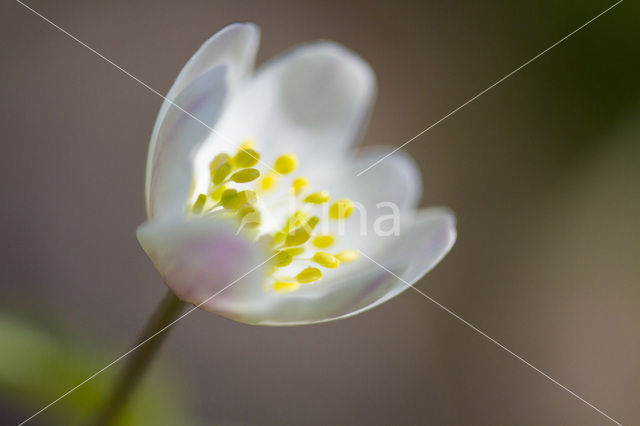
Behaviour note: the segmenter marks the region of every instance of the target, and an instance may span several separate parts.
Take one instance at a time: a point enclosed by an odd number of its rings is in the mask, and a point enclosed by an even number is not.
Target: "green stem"
[[[168,330],[159,331],[178,318],[187,305],[178,298],[169,290],[148,321],[139,341],[138,346],[127,359],[127,363],[110,397],[100,412],[94,426],[107,426],[112,425],[125,406],[129,398],[144,375],[168,334]]]

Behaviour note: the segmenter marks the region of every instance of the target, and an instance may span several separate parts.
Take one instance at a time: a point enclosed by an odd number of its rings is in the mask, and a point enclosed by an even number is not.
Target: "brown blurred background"
[[[640,79],[640,6],[628,0],[406,147],[419,163],[424,179],[423,205],[448,205],[458,214],[459,239],[450,255],[416,286],[624,424],[640,424]],[[0,6],[0,121],[3,131],[0,161],[1,309],[47,327],[69,328],[85,338],[108,343],[107,361],[129,349],[165,289],[136,240],[134,230],[144,219],[143,181],[148,139],[161,99],[14,1],[4,0]],[[183,384],[180,392],[195,423],[220,425],[559,424],[610,424],[606,419],[415,292],[409,291],[362,316],[323,325],[288,328],[266,328],[241,325],[198,310],[174,329],[156,368],[170,368]],[[161,92],[166,92],[184,63],[204,40],[229,22],[253,20],[262,28],[261,62],[296,43],[322,38],[335,40],[360,53],[376,70],[380,92],[364,144],[400,144],[609,6],[614,1],[420,2],[340,1],[30,1],[26,3]],[[9,390],[0,395],[2,423],[14,425],[41,407],[17,402]],[[32,424],[67,424],[80,420],[61,417],[56,406],[35,419]],[[116,366],[103,374],[117,375]]]

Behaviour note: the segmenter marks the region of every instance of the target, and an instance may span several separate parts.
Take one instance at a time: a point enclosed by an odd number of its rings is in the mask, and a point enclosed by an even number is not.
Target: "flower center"
[[[270,275],[265,288],[277,292],[290,292],[323,279],[322,269],[335,269],[342,263],[355,261],[358,257],[358,251],[352,249],[330,252],[330,248],[337,243],[337,235],[317,231],[320,223],[345,221],[353,213],[353,203],[348,199],[341,199],[331,203],[329,191],[312,191],[308,178],[301,175],[294,176],[298,168],[298,160],[294,153],[285,153],[276,158],[271,169],[262,174],[259,169],[260,153],[253,149],[252,141],[245,141],[233,157],[227,153],[218,153],[209,164],[210,177],[206,193],[199,193],[190,207],[190,215],[219,215],[235,218],[240,226],[238,232],[250,233],[256,240],[266,240],[272,252]],[[288,188],[289,213],[279,220],[272,214],[278,202],[265,203],[262,196],[286,184]],[[326,207],[321,214],[313,215],[312,211],[322,206]],[[267,222],[275,222],[276,226],[267,226]]]

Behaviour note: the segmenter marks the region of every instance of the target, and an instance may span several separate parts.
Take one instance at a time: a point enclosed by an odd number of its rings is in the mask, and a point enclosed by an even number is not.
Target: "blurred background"
[[[622,423],[640,424],[640,81],[640,5],[629,0],[624,2],[406,147],[419,163],[424,181],[423,205],[447,205],[457,213],[459,238],[452,252],[416,286]],[[166,288],[135,239],[135,229],[144,219],[143,182],[148,140],[161,99],[12,0],[0,4],[0,121],[3,131],[0,161],[0,265],[0,423],[16,424],[131,347]],[[265,425],[609,424],[605,418],[415,292],[408,291],[384,305],[351,319],[315,326],[284,328],[251,327],[198,311],[177,324],[122,424]],[[26,3],[162,93],[166,92],[188,57],[212,34],[233,21],[255,21],[262,29],[260,63],[294,44],[321,38],[336,40],[361,54],[377,72],[380,93],[364,143],[399,145],[602,11],[614,1],[517,1],[513,2],[255,1],[30,1]],[[34,425],[83,424],[121,368],[119,364],[30,422]]]

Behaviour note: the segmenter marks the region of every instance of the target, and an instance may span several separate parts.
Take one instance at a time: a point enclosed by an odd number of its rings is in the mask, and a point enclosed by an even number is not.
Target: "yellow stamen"
[[[260,154],[256,151],[250,148],[241,148],[232,159],[232,164],[238,168],[245,168],[252,167],[257,164],[260,158]]]
[[[298,161],[296,155],[291,153],[287,153],[280,156],[275,160],[274,165],[274,169],[279,173],[283,175],[293,172],[298,166]]]
[[[269,232],[270,235],[258,235],[254,228],[262,223],[261,211],[256,204],[257,196],[255,191],[228,188],[230,182],[241,184],[255,182],[250,187],[260,193],[274,188],[283,177],[279,176],[290,174],[298,168],[298,159],[294,153],[286,153],[276,158],[273,164],[274,169],[273,173],[261,174],[255,166],[260,160],[260,155],[253,147],[253,142],[247,139],[231,157],[225,153],[218,153],[209,165],[211,181],[206,193],[198,195],[190,210],[194,214],[200,214],[218,209],[226,216],[235,217],[240,224],[238,232],[246,227],[254,229],[256,238],[270,239],[270,244],[273,256],[269,268],[272,274],[279,275],[275,272],[280,268],[280,274],[286,272],[286,267],[303,262],[308,266],[301,266],[296,276],[272,276],[264,285],[265,289],[283,293],[291,292],[299,289],[301,285],[321,280],[323,276],[320,268],[336,268],[343,262],[351,262],[356,260],[359,254],[358,250],[344,250],[334,254],[323,251],[312,252],[311,246],[323,250],[334,245],[338,237],[329,233],[312,236],[320,220],[318,216],[309,216],[308,211],[315,205],[325,204],[329,206],[328,217],[332,219],[346,219],[353,213],[354,203],[348,199],[341,199],[331,203],[329,191],[311,192],[308,178],[300,175],[291,180],[289,194],[295,196],[296,204],[303,200],[306,204],[289,216],[281,229]],[[193,188],[190,196],[195,196]],[[195,180],[191,187],[195,188]]]
[[[289,217],[283,228],[283,232],[288,232],[304,223],[308,218],[308,214],[303,210],[298,210]]]
[[[335,239],[332,235],[326,234],[324,235],[319,235],[314,237],[312,241],[312,243],[315,247],[320,248],[324,248],[328,247],[334,243]]]
[[[251,203],[255,202],[257,197],[255,192],[250,190],[244,190],[237,193],[237,197],[229,203],[229,207],[225,206],[227,208],[233,209],[237,209],[247,203]]]
[[[220,202],[224,208],[231,208],[232,205],[238,197],[238,191],[234,189],[227,189],[222,193]]]
[[[345,250],[340,252],[335,255],[341,262],[349,262],[354,261],[358,259],[359,255],[358,251],[354,250]]]
[[[279,231],[273,234],[272,246],[278,246],[282,244],[284,242],[287,235],[285,232]]]
[[[247,183],[252,181],[258,178],[260,174],[258,170],[254,168],[248,168],[235,172],[229,179],[237,183]]]
[[[322,278],[322,274],[320,270],[316,268],[312,267],[308,267],[303,270],[296,276],[296,280],[301,283],[310,283],[318,280]]]
[[[302,191],[304,188],[308,186],[308,181],[306,177],[301,176],[294,179],[291,185],[294,195],[299,195]]]
[[[334,256],[328,253],[324,252],[316,252],[311,260],[316,263],[327,268],[337,268],[340,264],[340,260]]]
[[[291,254],[286,251],[279,251],[275,256],[273,259],[275,266],[279,267],[283,267],[288,265],[292,262],[293,258]]]
[[[304,200],[305,203],[320,204],[327,202],[330,198],[330,194],[326,191],[318,191],[307,196]]]
[[[227,209],[235,210],[241,207],[246,203],[251,203],[256,200],[256,196],[254,191],[247,190],[238,192],[237,190],[233,189],[227,189],[222,193],[221,200],[221,205]]]
[[[292,247],[290,248],[286,248],[281,250],[281,251],[289,253],[292,257],[294,257],[301,254],[305,251],[305,248],[303,247]]]
[[[333,219],[345,219],[349,217],[352,213],[353,209],[353,203],[348,199],[341,199],[332,204],[329,210],[329,217]]]
[[[216,202],[220,201],[222,194],[225,190],[225,185],[219,185],[210,195],[211,199],[215,202]]]
[[[216,155],[209,165],[210,171],[212,174],[216,168],[221,164],[229,161],[229,156],[225,153],[221,153],[217,155]]]
[[[269,173],[262,178],[260,182],[260,188],[264,191],[266,191],[272,188],[277,182],[277,177],[275,174]]]
[[[247,139],[240,145],[239,149],[253,149],[255,145],[255,143],[253,139]]]
[[[206,195],[201,193],[202,194],[199,194],[194,204],[193,203],[192,212],[194,214],[200,214],[202,211],[207,200],[207,199]]]
[[[298,246],[305,243],[310,237],[311,233],[319,221],[318,216],[314,216],[309,218],[306,222],[289,233],[286,237],[285,242],[285,246]]]
[[[289,282],[283,281],[277,281],[273,283],[272,287],[274,291],[281,293],[286,293],[291,292],[297,290],[300,286],[299,282],[293,281]]]
[[[224,182],[224,181],[230,173],[232,169],[232,164],[228,161],[224,161],[217,165],[213,169],[212,176],[212,180],[214,185],[218,185]]]

